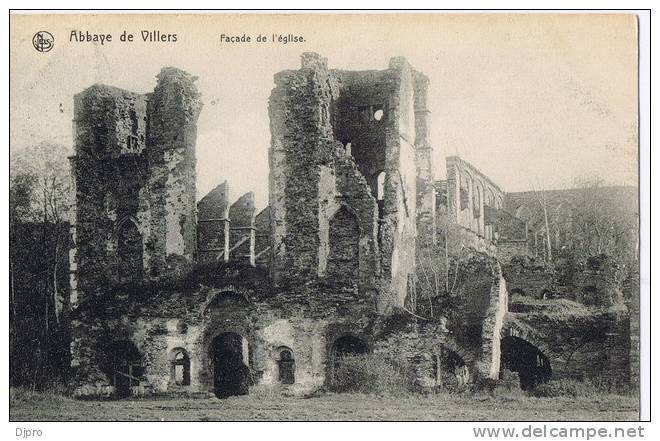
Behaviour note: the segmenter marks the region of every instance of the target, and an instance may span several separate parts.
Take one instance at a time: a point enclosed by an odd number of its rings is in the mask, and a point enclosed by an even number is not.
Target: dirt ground
[[[311,398],[286,397],[279,395],[254,395],[221,399],[214,398],[192,399],[128,399],[112,401],[79,401],[60,396],[12,390],[10,400],[10,421],[65,421],[69,420],[134,421],[204,421],[323,420],[363,420],[367,421],[408,420],[444,421],[477,420],[540,420],[563,421],[598,420],[635,420],[639,419],[637,398],[629,396],[607,395],[596,397],[566,398],[537,398],[526,396],[493,397],[486,395],[447,395],[411,396],[400,398],[353,394],[327,394]]]

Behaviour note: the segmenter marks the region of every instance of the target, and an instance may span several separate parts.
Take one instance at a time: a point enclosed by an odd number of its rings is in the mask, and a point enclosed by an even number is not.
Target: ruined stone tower
[[[270,208],[274,249],[272,271],[275,283],[307,284],[317,280],[330,279],[345,287],[356,287],[361,296],[373,297],[379,310],[403,304],[414,281],[415,248],[418,196],[433,210],[433,198],[425,195],[431,188],[430,147],[425,99],[427,82],[402,58],[393,58],[387,70],[354,72],[328,69],[326,60],[316,54],[307,53],[302,56],[301,70],[280,72],[275,77],[276,86],[270,98],[272,144],[270,154]],[[420,188],[417,182],[418,169],[424,171]],[[415,152],[418,141],[421,149]]]
[[[201,107],[199,94],[193,82],[195,78],[176,68],[165,68],[157,75],[158,83],[153,93],[142,95],[105,85],[94,85],[74,97],[74,127],[75,155],[71,158],[73,179],[76,190],[74,229],[75,248],[71,252],[71,267],[72,305],[76,304],[86,296],[101,294],[103,290],[121,283],[153,280],[185,271],[194,258],[196,244],[195,157],[196,123]]]

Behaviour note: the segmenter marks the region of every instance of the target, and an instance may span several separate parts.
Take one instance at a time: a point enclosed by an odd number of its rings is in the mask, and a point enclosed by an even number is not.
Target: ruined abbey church
[[[293,393],[305,393],[331,386],[333,374],[346,354],[377,354],[410,364],[420,391],[441,387],[450,380],[467,383],[483,379],[498,380],[504,371],[515,373],[524,388],[551,378],[585,378],[596,376],[636,382],[634,307],[623,300],[626,288],[610,259],[594,259],[560,280],[537,263],[545,243],[526,214],[534,202],[524,193],[506,193],[488,177],[460,157],[446,158],[446,180],[435,180],[427,95],[430,80],[401,57],[393,58],[385,70],[351,71],[329,69],[325,58],[306,52],[300,69],[277,72],[269,103],[271,135],[268,207],[257,213],[252,192],[230,201],[227,181],[196,202],[196,123],[203,106],[192,75],[174,68],[162,68],[154,91],[143,95],[104,85],[94,85],[75,96],[74,128],[75,154],[70,160],[76,196],[71,227],[70,273],[71,361],[76,397],[169,394],[229,396],[248,393],[253,388],[285,388]],[[423,288],[442,271],[433,271],[434,261],[445,262],[451,275],[452,311]],[[584,305],[571,316],[553,315],[553,300],[560,306]],[[450,229],[461,253],[445,259]],[[511,304],[510,293],[537,299],[538,303]],[[564,203],[576,194],[568,191],[555,196]]]

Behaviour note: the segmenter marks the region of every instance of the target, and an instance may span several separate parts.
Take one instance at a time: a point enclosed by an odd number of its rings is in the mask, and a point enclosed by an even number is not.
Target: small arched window
[[[140,282],[142,280],[143,262],[143,244],[142,237],[136,224],[131,219],[127,219],[119,225],[117,233],[118,278],[120,283]]]
[[[385,194],[384,196],[385,190],[385,183],[386,173],[383,171],[378,174],[377,179],[377,200],[380,201],[384,200]]]
[[[280,348],[278,351],[278,367],[279,381],[283,384],[295,384],[295,362],[292,351],[287,348]]]
[[[345,152],[347,156],[352,156],[352,144],[351,142],[347,142],[345,145]]]
[[[190,385],[190,360],[187,353],[184,349],[175,349],[171,362],[171,374],[173,383],[179,386],[186,386]]]

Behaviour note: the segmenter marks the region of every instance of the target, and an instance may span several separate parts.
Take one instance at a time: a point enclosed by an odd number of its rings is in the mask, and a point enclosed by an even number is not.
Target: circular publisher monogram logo
[[[32,42],[35,49],[39,52],[48,52],[53,48],[54,44],[54,38],[52,34],[46,31],[38,31],[33,37]]]

